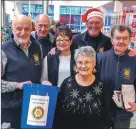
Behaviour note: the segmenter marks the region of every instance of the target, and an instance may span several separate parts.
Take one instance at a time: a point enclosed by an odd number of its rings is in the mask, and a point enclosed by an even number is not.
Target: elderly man
[[[36,40],[37,41],[40,43],[43,49],[43,56],[45,57],[51,49],[51,48],[55,46],[55,37],[51,34],[49,32],[50,27],[51,23],[49,16],[42,14],[40,14],[36,16],[35,23],[35,27],[36,31],[32,32],[32,35]]]
[[[1,67],[2,67],[1,71],[2,79],[1,89],[2,95],[1,94],[2,110],[2,114],[1,112],[2,119],[2,123],[4,122],[11,123],[11,127],[14,128],[19,129],[20,127],[21,114],[22,98],[22,90],[23,84],[40,83],[41,72],[42,58],[42,53],[40,44],[37,43],[34,39],[35,38],[30,37],[31,33],[32,24],[32,20],[28,17],[23,15],[19,15],[14,18],[12,24],[14,38],[8,41],[2,45],[2,62]]]
[[[82,21],[85,22],[86,22],[87,29],[88,30],[83,33],[79,34],[73,38],[73,40],[71,48],[72,52],[79,47],[84,46],[92,46],[96,51],[97,52],[103,52],[107,50],[111,49],[112,46],[110,38],[103,34],[102,35],[101,29],[103,28],[104,16],[103,11],[102,13],[99,9],[93,8],[91,9],[89,9],[82,17]]]
[[[136,56],[131,57],[127,54],[129,53],[128,47],[131,41],[131,30],[128,26],[122,25],[116,25],[112,28],[111,33],[111,35],[113,47],[114,48],[110,50],[102,53],[98,53],[97,58],[98,68],[97,66],[99,73],[100,71],[100,77],[102,81],[103,81],[110,86],[111,86],[112,92],[115,90],[117,90],[121,91],[121,88],[122,84],[133,84],[136,76]],[[111,108],[112,112],[112,119],[114,124],[114,128],[116,129],[123,128],[129,128],[130,118],[131,118],[133,114],[130,112],[132,112],[136,111],[136,103],[129,102],[131,103],[128,104],[130,104],[132,108],[127,110],[127,109],[118,108],[113,102]]]

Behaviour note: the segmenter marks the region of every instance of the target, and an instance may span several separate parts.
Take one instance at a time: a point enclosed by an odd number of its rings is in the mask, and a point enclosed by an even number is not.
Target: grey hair
[[[95,62],[96,60],[96,53],[94,49],[90,46],[85,46],[81,47],[75,50],[74,58],[76,62],[77,60],[77,58],[82,55],[83,56],[88,56],[92,57]]]
[[[51,25],[51,20],[49,16],[44,14],[38,14],[35,18],[35,25],[37,25],[37,21],[40,17],[44,17],[48,19],[50,27]]]
[[[114,33],[116,30],[120,32],[122,32],[126,30],[128,31],[130,39],[132,35],[131,27],[130,29],[130,27],[126,25],[118,24],[119,25],[114,25],[111,30],[111,37],[114,38]]]

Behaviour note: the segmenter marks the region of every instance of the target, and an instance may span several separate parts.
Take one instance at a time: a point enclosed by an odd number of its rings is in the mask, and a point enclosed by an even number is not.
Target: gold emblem
[[[40,106],[36,107],[35,107],[33,111],[33,114],[34,118],[39,119],[41,119],[43,117],[44,113],[44,111],[42,107]]]
[[[102,46],[99,50],[99,52],[104,52],[104,48]]]
[[[131,70],[129,69],[124,69],[124,76],[127,80],[128,79],[130,78]]]
[[[77,72],[77,68],[75,64],[73,68],[74,72]]]
[[[37,64],[41,63],[40,62],[38,54],[35,54],[33,55],[35,63]]]

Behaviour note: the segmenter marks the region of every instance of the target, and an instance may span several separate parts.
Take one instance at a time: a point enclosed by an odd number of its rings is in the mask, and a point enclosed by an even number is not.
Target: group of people
[[[13,37],[7,42],[2,45],[2,60],[1,64],[2,86],[1,90],[2,94],[2,110],[1,117],[2,123],[4,122],[11,123],[11,127],[18,129],[20,128],[23,90],[23,84],[42,83],[40,84],[56,86],[60,87],[60,91],[58,97],[54,119],[53,126],[54,129],[101,129],[113,127],[113,129],[124,128],[129,128],[130,120],[136,110],[136,103],[132,102],[129,103],[131,107],[129,110],[118,108],[112,99],[112,97],[114,90],[121,91],[121,84],[133,84],[136,76],[136,51],[127,49],[131,40],[131,29],[125,25],[115,25],[111,31],[111,38],[108,37],[101,32],[104,23],[104,13],[97,9],[90,9],[82,16],[82,21],[86,23],[87,31],[72,37],[72,32],[67,26],[59,26],[54,37],[49,31],[51,23],[50,19],[47,15],[41,14],[38,15],[35,20],[35,27],[36,31],[31,33],[32,22],[31,18],[24,15],[15,16],[12,22]]]

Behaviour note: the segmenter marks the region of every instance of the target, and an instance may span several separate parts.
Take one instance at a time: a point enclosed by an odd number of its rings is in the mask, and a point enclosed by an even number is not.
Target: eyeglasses
[[[76,62],[78,66],[80,66],[85,65],[85,66],[90,64],[94,62],[93,61],[89,61],[81,62],[83,61],[78,61]]]
[[[91,25],[96,24],[94,25],[98,25],[102,22],[98,21],[88,21],[87,24]]]
[[[118,41],[120,41],[122,39],[124,41],[128,40],[129,37],[125,36],[126,37],[120,37],[118,36],[113,38],[116,39]]]
[[[68,39],[64,39],[62,40],[56,40],[56,43],[61,43],[68,42],[70,40]]]

